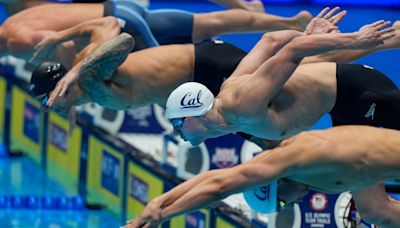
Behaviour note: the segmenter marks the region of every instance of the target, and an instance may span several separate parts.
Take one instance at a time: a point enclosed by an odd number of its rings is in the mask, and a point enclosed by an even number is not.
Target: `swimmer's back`
[[[45,30],[58,31],[63,30],[89,20],[100,18],[102,18],[104,13],[104,8],[103,4],[46,4],[34,7],[22,11],[16,14],[9,18],[5,21],[4,26],[19,28],[23,27],[24,29],[41,30]]]

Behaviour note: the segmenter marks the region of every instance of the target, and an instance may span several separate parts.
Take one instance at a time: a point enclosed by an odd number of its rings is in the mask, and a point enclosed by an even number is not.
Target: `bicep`
[[[239,93],[244,95],[239,95],[239,100],[241,107],[245,110],[253,110],[258,113],[261,109],[265,110],[267,106],[270,102],[273,97],[281,90],[283,86],[293,73],[296,68],[298,64],[292,60],[290,52],[283,52],[274,56],[262,64],[251,76],[247,76],[245,83],[242,83],[239,88]]]
[[[233,76],[237,75],[250,74],[254,73],[257,69],[260,66],[266,61],[273,56],[288,43],[294,38],[302,35],[302,33],[297,31],[289,30],[284,30],[282,31],[278,31],[267,33],[266,32],[244,59],[241,62],[233,74]]]
[[[259,154],[254,158],[248,162],[238,166],[234,167],[232,171],[226,173],[230,175],[230,177],[225,177],[226,180],[235,179],[231,184],[235,185],[238,191],[237,192],[243,191],[250,188],[258,186],[261,184],[267,184],[286,176],[287,172],[291,169],[292,165],[285,156],[284,151],[274,150],[266,151]]]

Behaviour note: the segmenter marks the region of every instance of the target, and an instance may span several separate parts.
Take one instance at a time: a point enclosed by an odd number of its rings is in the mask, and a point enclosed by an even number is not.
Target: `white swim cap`
[[[244,198],[247,203],[254,211],[262,213],[273,213],[277,211],[277,197],[278,185],[277,181],[275,181],[268,185],[264,185],[260,186],[248,191],[244,192],[243,193]]]
[[[214,96],[210,90],[205,86],[199,83],[195,82],[188,82],[183,84],[178,87],[172,92],[168,98],[166,105],[166,117],[169,119],[196,116],[201,116],[208,112],[212,108],[214,101]]]

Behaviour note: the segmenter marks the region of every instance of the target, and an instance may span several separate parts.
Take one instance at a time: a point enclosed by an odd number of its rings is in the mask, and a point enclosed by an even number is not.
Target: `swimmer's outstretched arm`
[[[360,214],[362,219],[370,223],[378,225],[381,227],[390,228],[395,228],[400,227],[400,202],[391,198],[386,192],[383,184],[379,185],[352,192],[352,194],[356,204],[357,210]]]
[[[335,7],[331,11],[329,7],[325,7],[313,20],[312,19],[306,29],[305,33],[292,30],[288,30],[265,33],[260,40],[253,48],[250,52],[240,63],[234,72],[231,77],[244,75],[245,74],[251,74],[260,67],[263,63],[274,55],[288,43],[296,37],[311,34],[315,32],[324,33],[328,32],[337,27],[333,27],[336,25],[342,20],[346,13],[346,11],[342,11],[336,14],[340,7]]]
[[[79,62],[101,43],[117,36],[120,32],[120,28],[117,20],[113,17],[104,17],[104,18],[87,21],[62,31],[54,33],[44,39],[35,47],[36,51],[34,55],[31,60],[32,61],[40,59],[47,59],[51,58],[58,45],[68,41],[74,40],[77,45],[79,49],[83,49],[76,58],[75,62]]]
[[[365,26],[357,32],[353,33],[323,34],[296,37],[276,54],[265,62],[253,73],[251,77],[243,77],[243,83],[238,84],[237,88],[232,95],[235,99],[225,98],[238,104],[231,104],[238,108],[237,111],[244,115],[260,115],[265,112],[265,108],[290,77],[304,57],[325,53],[333,50],[348,49],[363,49],[380,45],[386,39],[390,38],[392,30],[383,28],[389,23],[383,21],[379,21],[372,24]],[[246,94],[244,97],[240,94]]]
[[[372,53],[384,50],[399,49],[400,47],[400,36],[396,35],[386,41],[381,45],[380,46],[368,49],[360,50],[345,50],[330,52],[320,55],[307,58],[304,59],[303,64],[306,63],[328,62],[345,63],[350,63],[355,61],[359,59]]]
[[[164,206],[159,214],[153,214],[154,210],[146,210],[135,220],[130,223],[127,227],[140,227],[145,224],[157,225],[164,220],[169,219],[180,214],[204,207],[214,202],[222,199],[231,194],[237,193],[253,187],[271,182],[284,176],[289,172],[290,168],[296,164],[296,159],[287,159],[289,153],[290,156],[292,150],[284,150],[278,148],[267,153],[261,153],[250,161],[232,168],[224,169],[213,171],[209,171],[200,175],[196,181],[188,182],[184,187],[178,186],[170,191],[175,194],[168,192],[160,197],[173,195],[176,200],[168,205]]]
[[[263,63],[270,58],[284,46],[296,37],[305,35],[301,32],[290,30],[285,30],[279,31],[269,33],[265,33],[262,37],[252,49],[249,54],[246,55],[241,61],[235,70],[230,77],[240,76],[244,74],[248,74],[252,73]]]
[[[361,50],[342,50],[330,52],[321,55],[309,57],[305,58],[302,63],[330,62],[343,63],[348,63],[353,62],[369,54],[380,51],[384,50],[399,49],[400,47],[400,21],[393,24],[394,33],[395,35],[389,39],[385,40],[383,44],[378,46],[367,49]]]

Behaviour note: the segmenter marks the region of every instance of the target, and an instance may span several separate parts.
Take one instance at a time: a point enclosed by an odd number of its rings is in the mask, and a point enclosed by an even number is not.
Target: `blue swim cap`
[[[254,211],[262,213],[273,213],[277,211],[278,209],[278,197],[277,193],[278,189],[278,185],[277,181],[275,181],[271,183],[272,184],[259,186],[243,193],[244,198],[247,203]]]

